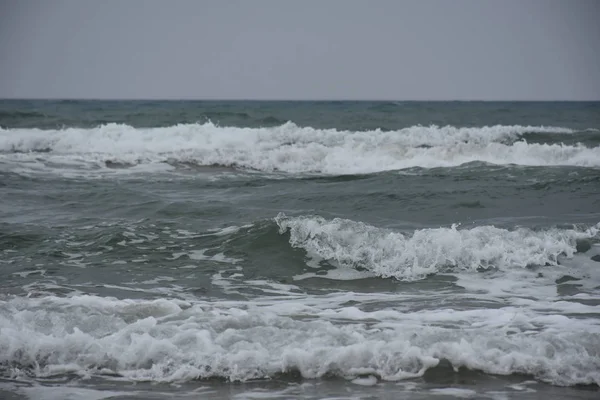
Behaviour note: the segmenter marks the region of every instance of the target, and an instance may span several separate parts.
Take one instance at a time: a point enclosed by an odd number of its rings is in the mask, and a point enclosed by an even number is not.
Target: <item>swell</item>
[[[34,111],[12,110],[13,111],[0,110],[0,126],[4,126],[5,124],[16,120],[23,119],[31,118],[36,119],[47,117],[46,114]]]
[[[565,135],[549,132],[540,132],[534,131],[530,132],[526,132],[521,135],[521,138],[529,143],[546,143],[550,141],[562,143],[570,145],[575,145],[578,143],[593,147],[600,145],[600,131],[589,129],[584,131],[577,131],[570,135]]]
[[[147,110],[137,111],[131,110],[126,107],[122,109],[111,109],[103,111],[102,109],[92,108],[84,112],[74,113],[68,110],[61,110],[57,113],[43,112],[16,109],[0,110],[0,127],[7,129],[62,129],[92,129],[113,123],[121,124],[138,128],[152,128],[173,126],[174,122],[178,124],[200,124],[212,121],[216,124],[227,126],[254,127],[271,127],[284,124],[288,121],[263,112],[255,113],[239,111],[212,110],[199,111],[194,109],[174,110],[170,108],[157,109],[151,108]]]

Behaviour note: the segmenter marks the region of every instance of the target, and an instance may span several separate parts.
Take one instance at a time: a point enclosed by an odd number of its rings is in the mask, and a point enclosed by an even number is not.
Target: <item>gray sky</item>
[[[175,0],[171,1],[137,0],[0,0],[0,98],[185,98],[208,99],[308,99],[493,100],[554,99],[575,100],[600,99],[600,0],[362,0]]]

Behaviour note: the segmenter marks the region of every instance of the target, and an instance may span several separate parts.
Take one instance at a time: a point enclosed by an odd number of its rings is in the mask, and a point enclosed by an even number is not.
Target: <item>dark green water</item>
[[[596,398],[600,375],[600,103],[205,102],[0,101],[0,325],[0,395],[9,398],[340,398],[554,398]]]

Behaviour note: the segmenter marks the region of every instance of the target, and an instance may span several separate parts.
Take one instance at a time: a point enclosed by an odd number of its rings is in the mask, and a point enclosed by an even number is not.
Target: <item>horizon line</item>
[[[325,98],[321,99],[301,98],[296,99],[290,98],[267,98],[263,99],[259,98],[198,98],[188,97],[176,98],[144,97],[120,98],[98,97],[0,97],[0,101],[187,101],[224,102],[491,102],[560,102],[600,102],[600,98],[596,99],[403,99],[381,98],[366,98],[362,99],[354,98]]]

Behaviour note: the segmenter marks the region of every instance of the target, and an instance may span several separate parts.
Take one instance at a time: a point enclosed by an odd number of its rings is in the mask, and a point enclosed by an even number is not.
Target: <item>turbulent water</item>
[[[378,398],[596,398],[600,384],[600,103],[212,102],[0,101],[0,387],[1,398],[61,399],[66,398]]]

